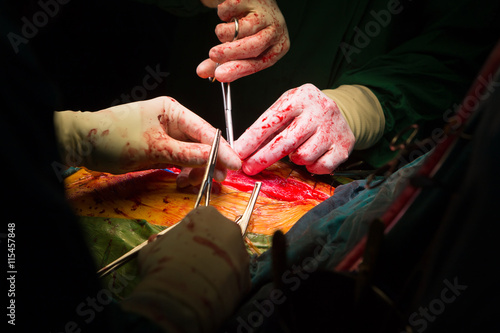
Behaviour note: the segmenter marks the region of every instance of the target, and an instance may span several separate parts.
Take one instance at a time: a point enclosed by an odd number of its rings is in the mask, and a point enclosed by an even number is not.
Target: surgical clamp
[[[231,148],[234,148],[233,144],[234,140],[233,128],[232,115],[232,109],[231,94],[230,83],[221,82],[225,118],[226,130],[226,139],[229,144]],[[235,24],[235,31],[234,36],[232,41],[238,40],[239,28],[239,22],[237,18],[234,18],[233,20]],[[215,81],[215,75],[213,78],[209,78],[210,81],[213,82]],[[216,68],[221,64],[217,63]]]
[[[217,159],[220,142],[221,130],[217,129],[212,145],[209,157],[208,164],[206,168],[202,183],[200,186],[200,190],[195,203],[194,208],[198,207],[202,199],[203,195],[205,195],[205,205],[207,206],[209,205],[211,190],[212,189],[213,175]]]
[[[221,131],[217,128],[210,152],[208,164],[206,168],[205,173],[194,208],[198,207],[202,197],[205,195],[205,202],[207,206],[210,200],[210,193],[212,186],[212,179],[218,153]],[[139,251],[149,243],[149,239],[133,248],[128,252],[109,264],[100,269],[97,273],[99,277],[103,277],[125,264],[138,255]],[[162,236],[178,224],[167,228],[158,233],[157,236]]]
[[[253,190],[246,207],[244,213],[236,218],[235,223],[236,223],[240,226],[243,238],[244,237],[245,237],[247,232],[248,224],[256,203],[260,190],[262,183],[260,182],[256,182]]]

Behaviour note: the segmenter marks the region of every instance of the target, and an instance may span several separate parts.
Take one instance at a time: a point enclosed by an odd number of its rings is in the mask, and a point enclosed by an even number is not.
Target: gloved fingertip
[[[234,156],[233,158],[233,156],[228,160],[225,166],[230,170],[237,170],[241,169],[242,165],[242,162],[238,155]]]
[[[214,172],[214,177],[215,181],[220,182],[224,181],[227,175],[227,169],[215,169]]]
[[[239,162],[240,163],[235,163],[233,164],[229,167],[227,167],[231,170],[232,170],[236,171],[241,169],[242,167],[242,163],[240,159]]]
[[[245,145],[238,140],[235,140],[233,144],[233,149],[235,153],[236,153],[240,160],[240,161],[243,160],[248,157],[249,153],[247,152],[246,152]]]
[[[212,60],[208,59],[206,59],[197,66],[196,71],[197,75],[202,78],[206,78],[213,77],[214,75],[214,70],[216,65]]]
[[[214,74],[217,81],[225,83],[230,83],[236,80],[241,77],[239,76],[238,70],[233,67],[226,68],[225,66],[221,65],[215,69]]]
[[[325,174],[329,174],[333,173],[334,169],[333,167],[331,168],[323,165],[314,164],[306,166],[306,169],[312,174],[321,175]]]
[[[204,75],[206,74],[204,73],[202,63],[201,63],[197,66],[196,71],[196,73],[199,77],[203,78],[207,78]]]
[[[189,186],[190,186],[190,182],[188,177],[184,175],[179,175],[176,179],[176,183],[179,188],[185,188]]]
[[[215,64],[219,64],[224,62],[226,62],[221,60],[225,60],[224,50],[224,46],[225,45],[221,44],[211,48],[209,51],[209,59]]]
[[[255,175],[261,171],[259,169],[252,166],[248,164],[243,164],[242,169],[244,173],[251,176]]]

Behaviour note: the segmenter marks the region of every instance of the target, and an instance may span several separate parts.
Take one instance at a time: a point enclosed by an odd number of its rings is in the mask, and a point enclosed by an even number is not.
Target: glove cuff
[[[376,96],[367,87],[359,85],[343,85],[335,89],[328,89],[321,91],[327,96],[336,102],[339,109],[349,125],[355,137],[356,141],[354,148],[356,150],[366,149],[372,146],[382,137],[385,127],[385,117],[381,106]]]
[[[81,112],[67,111],[55,111],[53,117],[54,125],[58,148],[62,161],[62,163],[68,166],[81,166],[86,164],[83,157],[88,155],[85,151],[86,146],[85,141],[81,140],[81,135],[75,120],[77,114],[81,114]]]
[[[60,153],[63,164],[70,166],[84,166],[92,170],[114,173],[122,173],[130,171],[127,165],[121,165],[122,160],[128,160],[132,166],[135,161],[132,156],[122,156],[128,152],[127,147],[134,147],[135,158],[140,159],[148,147],[143,137],[144,130],[141,119],[141,112],[136,112],[137,104],[131,103],[128,107],[118,106],[95,112],[67,111],[54,112],[54,125]]]

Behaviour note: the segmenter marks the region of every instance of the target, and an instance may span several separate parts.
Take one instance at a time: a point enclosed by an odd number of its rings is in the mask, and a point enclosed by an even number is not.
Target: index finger
[[[288,125],[294,118],[300,114],[302,110],[294,107],[293,95],[297,89],[297,87],[286,92],[266,111],[234,142],[235,150],[243,160],[255,151],[265,142]]]
[[[233,170],[238,170],[241,166],[241,161],[239,157],[236,153],[230,146],[226,140],[222,136],[221,138],[218,150],[217,165],[220,167],[227,168]],[[208,145],[208,151],[210,151],[211,146],[213,142],[216,131],[217,130],[207,123],[208,127],[204,126],[198,130],[190,126],[186,126],[186,132],[193,140],[205,144],[202,146]],[[193,145],[197,143],[185,143],[184,141],[183,145],[187,148],[189,144]],[[208,161],[208,156],[207,154],[205,161]]]
[[[173,108],[174,128],[169,128],[169,134],[176,139],[188,138],[192,141],[208,145],[208,151],[213,142],[216,131],[217,130],[206,121],[183,106],[179,103],[170,106]],[[221,138],[219,149],[218,162],[224,167],[229,169],[236,170],[241,167],[241,161],[236,152],[232,149],[224,138]],[[181,145],[184,147],[191,147],[186,141]]]
[[[281,129],[285,127],[293,120],[294,114],[290,112],[276,112],[274,108],[271,108],[262,114],[234,143],[234,149],[243,160],[256,151],[259,147],[277,133],[279,133]]]
[[[232,82],[242,77],[250,75],[274,65],[284,54],[284,48],[287,46],[282,43],[278,43],[262,53],[257,57],[252,59],[248,59],[229,61],[218,66],[214,71],[214,75],[217,80],[221,82]]]
[[[242,168],[245,173],[251,175],[255,175],[274,163],[293,152],[305,141],[309,138],[314,131],[310,129],[309,122],[299,118],[296,118],[290,125],[262,148],[244,162]]]
[[[221,44],[212,48],[209,52],[210,59],[217,63],[224,63],[228,61],[252,58],[256,58],[272,45],[275,43],[279,36],[276,35],[274,30],[270,28],[266,28],[251,36],[245,37],[234,41]]]
[[[214,77],[214,73],[216,68],[217,68],[217,64],[210,59],[207,59],[200,63],[196,69],[196,72],[199,77],[204,78]]]

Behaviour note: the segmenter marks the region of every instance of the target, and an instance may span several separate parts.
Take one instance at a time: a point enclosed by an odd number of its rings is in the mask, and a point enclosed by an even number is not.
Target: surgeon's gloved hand
[[[154,99],[119,105],[95,112],[86,112],[64,111],[54,113],[54,121],[63,164],[70,166],[84,166],[92,170],[114,173],[122,173],[144,169],[169,167],[173,165],[182,167],[205,168],[216,130],[211,125],[170,97],[159,97]],[[215,180],[222,181],[225,177],[228,169],[240,169],[241,161],[225,140],[221,140],[217,165],[214,175]],[[188,180],[194,185],[200,182],[204,172],[193,173],[193,179]]]
[[[300,165],[305,165],[308,171],[317,174],[329,174],[339,165],[346,160],[353,149],[355,142],[355,138],[346,120],[333,100],[328,97],[312,84],[306,84],[286,92],[246,130],[242,136],[233,143],[236,151],[244,161],[242,167],[244,172],[250,175],[256,174],[280,159],[288,155],[293,163]]]
[[[213,77],[221,82],[231,82],[269,67],[276,63],[290,49],[290,42],[285,20],[275,0],[227,0],[218,5],[218,14],[222,21],[228,22],[217,25],[216,34],[223,44],[213,47],[208,54],[210,58],[202,62],[197,69],[197,74],[203,78]],[[238,18],[239,26],[238,39],[233,42],[236,27],[233,18]]]
[[[141,314],[155,322],[167,332],[215,332],[234,311],[237,305],[250,288],[249,257],[246,251],[239,226],[223,216],[213,207],[201,206],[191,212],[169,232],[153,241],[140,251],[138,259],[140,271],[143,279],[128,298],[121,303],[124,310]]]

